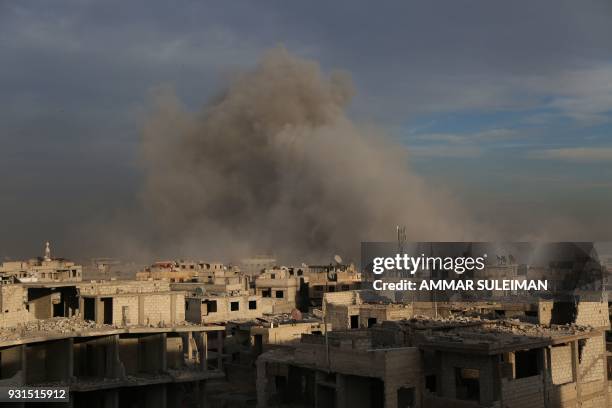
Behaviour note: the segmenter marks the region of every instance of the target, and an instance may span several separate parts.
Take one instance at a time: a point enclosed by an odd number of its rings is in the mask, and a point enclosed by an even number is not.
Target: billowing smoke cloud
[[[144,129],[143,163],[146,179],[144,195],[160,245],[181,248],[180,253],[221,254],[226,257],[260,253],[274,253],[282,257],[296,259],[329,259],[334,252],[356,259],[361,240],[394,240],[396,225],[407,225],[408,239],[414,240],[474,238],[465,234],[466,220],[443,195],[411,173],[407,166],[407,152],[370,127],[357,125],[348,118],[345,111],[353,93],[350,78],[344,73],[323,74],[316,63],[295,57],[283,49],[274,49],[266,54],[255,69],[234,78],[222,94],[213,100],[199,113],[189,113],[171,93],[165,90],[157,95],[154,111]]]

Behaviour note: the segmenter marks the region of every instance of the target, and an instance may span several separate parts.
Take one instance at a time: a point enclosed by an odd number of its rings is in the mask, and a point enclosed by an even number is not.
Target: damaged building
[[[326,293],[323,302],[323,311],[326,321],[332,324],[333,330],[355,329],[371,327],[380,322],[386,321],[407,319],[413,316],[413,306],[408,304],[393,302],[389,298],[382,296],[371,290],[361,290],[359,291],[351,291],[331,293]]]
[[[258,407],[276,406],[351,407],[458,407],[465,408],[488,407],[494,408],[551,407],[600,407],[609,405],[608,359],[605,334],[610,325],[606,301],[577,301],[571,322],[558,322],[552,309],[562,306],[538,307],[539,313],[535,322],[532,316],[487,318],[462,316],[436,317],[415,316],[411,318],[380,322],[368,329],[361,326],[352,330],[335,329],[324,336],[303,335],[300,343],[292,347],[272,350],[262,354],[258,360]],[[351,302],[341,302],[354,307]]]
[[[0,386],[20,387],[25,386],[68,387],[70,391],[70,402],[59,406],[118,407],[145,407],[208,406],[207,382],[225,378],[223,368],[225,333],[225,326],[213,324],[201,325],[185,322],[185,292],[171,290],[168,281],[96,281],[90,282],[37,282],[0,284],[0,326]]]
[[[15,331],[4,332],[0,337],[0,386],[18,387],[23,386],[68,387],[70,391],[70,402],[58,406],[81,406],[107,408],[120,407],[153,407],[206,406],[206,382],[223,377],[222,367],[223,327],[179,325],[161,328],[141,327],[129,328],[117,328],[76,319],[56,318],[26,325]],[[23,404],[6,404],[6,406],[23,406]]]

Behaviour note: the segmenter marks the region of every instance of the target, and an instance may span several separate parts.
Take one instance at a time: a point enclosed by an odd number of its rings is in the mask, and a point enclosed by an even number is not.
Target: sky
[[[337,68],[349,73],[357,90],[348,115],[365,126],[376,126],[409,150],[411,167],[435,188],[448,190],[479,219],[496,222],[505,231],[522,237],[521,214],[529,215],[530,224],[540,216],[563,227],[559,239],[610,239],[612,190],[612,4],[608,1],[390,1],[386,2],[186,1],[15,1],[0,0],[0,231],[0,257],[37,256],[48,239],[61,255],[76,257],[81,253],[103,256],[105,250],[91,247],[96,230],[85,226],[108,222],[126,211],[140,209],[142,175],[138,164],[140,136],[152,90],[161,85],[171,85],[188,108],[198,111],[234,74],[254,66],[266,50],[280,46],[299,56],[318,61],[325,72]]]

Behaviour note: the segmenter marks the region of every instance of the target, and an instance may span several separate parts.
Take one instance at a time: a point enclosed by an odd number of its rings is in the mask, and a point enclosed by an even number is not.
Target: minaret
[[[47,241],[45,245],[44,261],[51,261],[51,256],[50,243]]]

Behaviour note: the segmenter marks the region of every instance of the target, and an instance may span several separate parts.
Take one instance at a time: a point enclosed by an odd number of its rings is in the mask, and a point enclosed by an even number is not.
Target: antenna
[[[401,256],[402,255],[404,251],[404,246],[407,240],[406,229],[405,225],[400,227],[399,225],[397,226],[396,227],[397,232],[398,252]]]

